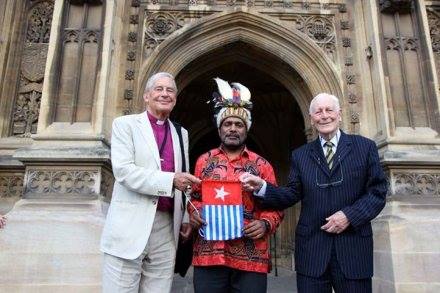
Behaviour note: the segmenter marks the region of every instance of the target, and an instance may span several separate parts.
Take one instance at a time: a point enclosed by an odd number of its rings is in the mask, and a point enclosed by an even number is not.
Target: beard
[[[246,139],[246,137],[242,139],[241,140],[239,136],[227,136],[222,139],[222,143],[223,147],[227,150],[234,151],[236,151],[244,147],[244,143]],[[238,140],[235,140],[231,143],[228,139],[229,137],[233,137],[237,139]]]

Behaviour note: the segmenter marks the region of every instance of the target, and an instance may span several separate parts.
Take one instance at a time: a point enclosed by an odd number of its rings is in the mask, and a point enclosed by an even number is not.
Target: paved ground
[[[276,276],[272,273],[268,275],[268,293],[293,293],[297,292],[296,289],[295,273],[287,270],[282,269],[278,269],[278,276]],[[174,279],[172,293],[193,293],[192,276],[192,270],[191,268],[185,278],[181,278],[178,274]]]

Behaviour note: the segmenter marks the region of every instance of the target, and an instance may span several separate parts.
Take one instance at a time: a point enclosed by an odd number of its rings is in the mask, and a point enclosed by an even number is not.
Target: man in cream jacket
[[[182,191],[190,185],[200,183],[199,179],[187,173],[182,173],[182,157],[178,134],[175,127],[168,118],[176,103],[177,90],[173,75],[162,72],[154,75],[147,81],[144,96],[146,111],[140,114],[123,116],[115,119],[112,126],[111,157],[115,181],[112,198],[101,240],[101,249],[104,253],[103,274],[103,293],[116,292],[170,292],[174,271],[175,256],[179,236],[185,238],[192,232],[182,201]],[[188,132],[181,128],[186,162],[188,167]]]

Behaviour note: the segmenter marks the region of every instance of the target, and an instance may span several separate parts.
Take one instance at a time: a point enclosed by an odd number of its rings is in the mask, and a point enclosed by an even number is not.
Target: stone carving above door
[[[144,48],[148,51],[152,50],[164,40],[172,33],[183,26],[185,22],[185,18],[183,13],[179,12],[152,12],[146,11],[145,30],[145,36],[144,34],[145,43]]]

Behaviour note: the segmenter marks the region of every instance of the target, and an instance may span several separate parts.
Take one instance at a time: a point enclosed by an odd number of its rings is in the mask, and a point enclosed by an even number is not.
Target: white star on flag
[[[225,199],[224,198],[225,196],[230,194],[230,193],[225,191],[224,188],[224,187],[223,185],[220,189],[214,188],[216,193],[215,199],[216,198],[220,198],[224,201]]]

